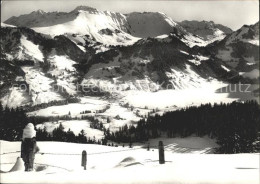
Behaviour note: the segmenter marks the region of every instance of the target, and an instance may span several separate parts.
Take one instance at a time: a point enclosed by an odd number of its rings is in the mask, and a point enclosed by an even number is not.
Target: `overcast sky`
[[[179,1],[165,1],[157,0],[151,1],[147,0],[143,1],[139,0],[78,0],[71,1],[67,0],[61,0],[57,1],[51,0],[42,0],[28,1],[20,0],[16,1],[12,0],[6,0],[2,2],[1,11],[1,21],[4,21],[12,16],[18,16],[22,14],[26,14],[36,10],[41,9],[46,12],[59,11],[67,12],[73,10],[76,6],[83,5],[91,6],[100,10],[105,10],[114,11],[122,13],[127,13],[135,11],[141,12],[148,11],[156,12],[157,11],[164,12],[174,20],[176,21],[189,20],[211,20],[217,23],[225,25],[235,30],[246,24],[253,24],[259,21],[259,0],[230,0],[232,1],[224,0],[204,0],[200,1],[196,0],[189,1],[185,0]]]

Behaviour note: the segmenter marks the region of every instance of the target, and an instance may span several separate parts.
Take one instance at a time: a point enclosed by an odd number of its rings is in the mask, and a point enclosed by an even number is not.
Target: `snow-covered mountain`
[[[73,42],[64,36],[58,36],[53,39],[49,39],[42,35],[28,28],[12,27],[1,27],[1,68],[4,72],[1,75],[1,98],[4,105],[15,106],[33,104],[47,103],[51,101],[63,100],[67,98],[71,95],[75,95],[75,80],[77,80],[78,73],[74,67],[77,62],[81,62],[86,57],[88,57],[88,53],[83,51]],[[57,91],[53,90],[53,85],[60,86],[64,91]],[[24,85],[23,89],[19,88],[20,85]],[[25,88],[28,90],[23,90]]]
[[[259,77],[259,22],[255,23],[257,24],[251,25],[245,25],[240,28],[237,31],[233,32],[224,39],[219,42],[213,44],[206,47],[214,57],[219,60],[223,61],[227,64],[229,69],[239,71],[241,76],[248,78],[255,79]]]
[[[15,66],[21,73],[13,73],[10,82],[2,81],[3,89],[1,95],[3,104],[35,104],[46,103],[57,100],[65,100],[73,96],[76,97],[85,91],[78,91],[77,84],[86,87],[91,86],[101,89],[106,93],[114,92],[111,88],[116,89],[118,93],[133,89],[155,91],[165,88],[178,89],[185,89],[193,87],[199,87],[209,82],[220,80],[225,80],[225,76],[229,75],[227,71],[221,67],[220,63],[211,60],[210,56],[203,55],[189,47],[183,41],[182,34],[178,32],[172,33],[168,36],[161,36],[154,38],[147,38],[141,39],[132,45],[126,46],[115,46],[106,51],[96,53],[95,47],[87,45],[83,46],[77,44],[70,38],[66,35],[55,36],[54,38],[49,38],[28,28],[12,27],[3,27],[1,30],[2,40],[1,38],[2,60],[7,66]],[[28,91],[22,91],[12,85],[23,83],[30,88]],[[53,85],[60,86],[63,90],[58,92],[51,89]],[[15,96],[20,96],[20,98],[15,98]]]
[[[189,32],[195,35],[201,36],[200,37],[204,40],[208,42],[206,43],[211,43],[218,40],[222,40],[225,36],[233,32],[230,28],[227,27],[220,24],[216,24],[212,21],[190,21],[186,20],[178,23]]]
[[[245,65],[252,69],[259,64],[259,53],[255,50],[259,48],[256,44],[260,34],[257,25],[243,27],[239,30],[232,33],[223,40],[204,47],[208,42],[191,33],[162,13],[132,13],[125,15],[118,13],[103,11],[88,7],[81,6],[68,13],[61,13],[57,12],[47,13],[39,11],[17,17],[12,17],[3,24],[1,30],[1,68],[2,72],[0,80],[1,100],[4,105],[16,106],[26,104],[34,105],[56,101],[61,101],[76,98],[82,95],[94,95],[82,90],[82,87],[93,87],[103,90],[99,95],[110,94],[115,91],[121,95],[133,89],[152,92],[167,88],[181,90],[200,87],[211,83],[226,82],[238,82],[241,77],[238,72],[252,72],[251,70],[243,71],[236,67],[232,67],[229,57],[224,54],[229,48],[234,49],[241,59],[253,61]],[[23,84],[29,87],[27,91],[22,91],[13,84]],[[237,49],[245,46],[248,50],[245,55]],[[56,91],[52,89],[53,85],[59,86],[62,90]],[[239,73],[248,77],[248,73]],[[252,71],[254,75],[257,71]]]
[[[36,31],[53,37],[59,35],[65,34],[70,35],[77,35],[83,39],[87,36],[106,45],[127,45],[132,44],[141,38],[154,37],[170,33],[177,29],[180,33],[181,31],[187,41],[187,45],[192,46],[196,45],[203,46],[207,44],[203,39],[189,32],[184,29],[169,17],[163,13],[157,12],[148,12],[140,13],[136,12],[124,15],[120,13],[105,11],[100,11],[94,8],[83,6],[79,6],[72,11],[67,13],[63,12],[53,12],[47,13],[41,10],[35,11],[29,14],[11,18],[5,21],[6,24],[31,28]]]
[[[86,74],[82,82],[82,85],[91,86],[97,86],[98,88],[113,89],[119,88],[124,91],[132,89],[155,91],[165,88],[176,89],[185,89],[193,87],[200,87],[209,82],[213,82],[217,79],[221,80],[225,80],[225,76],[230,74],[221,66],[221,62],[218,63],[211,59],[210,56],[206,56],[194,51],[179,39],[179,35],[173,34],[167,37],[145,38],[140,40],[131,46],[125,47],[117,47],[107,51],[105,56],[106,60],[98,63],[95,61],[100,61],[104,60],[104,54],[98,54],[89,61],[94,63]]]
[[[200,77],[201,74],[196,71],[200,64],[200,60],[206,60],[209,58],[190,53],[192,53],[191,49],[176,36],[173,34],[167,38],[154,38],[142,39],[133,45],[124,47],[118,46],[104,52],[95,53],[95,48],[86,46],[79,46],[65,35],[57,36],[53,38],[49,38],[28,28],[12,27],[3,27],[1,30],[1,51],[1,59],[3,70],[10,70],[2,73],[1,87],[1,98],[4,105],[8,104],[11,106],[17,104],[35,104],[46,103],[57,100],[64,100],[70,98],[70,96],[78,96],[76,83],[80,83],[82,86],[93,85],[99,88],[122,85],[121,91],[132,89],[140,89],[140,83],[153,85],[150,91],[156,91],[159,87],[159,83],[165,83],[163,87],[168,84],[172,84],[174,89],[181,89],[198,85],[207,80]],[[18,88],[13,85],[22,83],[29,87],[27,91],[23,91]],[[52,91],[53,84],[62,87],[63,91]],[[10,78],[6,82],[4,78]]]
[[[4,23],[18,26],[22,26],[31,28],[37,32],[52,36],[52,37],[65,34],[72,35],[79,35],[83,37],[83,36],[87,36],[91,38],[96,41],[100,42],[107,45],[114,45],[129,44],[139,39],[136,38],[127,33],[128,31],[128,25],[126,20],[126,16],[120,13],[111,12],[107,11],[100,11],[94,8],[89,7],[85,6],[79,6],[72,11],[67,13],[61,12],[56,12],[46,13],[40,10],[26,15],[22,15],[18,17],[12,17],[4,22]]]

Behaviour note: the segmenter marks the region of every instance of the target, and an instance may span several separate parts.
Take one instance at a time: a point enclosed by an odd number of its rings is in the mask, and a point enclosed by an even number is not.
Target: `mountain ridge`
[[[185,29],[193,34],[197,35],[201,37],[206,41],[210,41],[208,42],[211,43],[218,40],[222,40],[224,37],[233,32],[234,31],[226,26],[220,24],[216,24],[212,21],[197,21],[193,20],[191,21],[185,20],[178,23]]]
[[[39,10],[37,15],[33,16],[22,15],[18,17],[8,19],[3,23],[19,26],[27,27],[32,28],[38,32],[48,34],[50,29],[50,34],[54,35],[54,36],[68,32],[72,32],[70,27],[66,28],[66,27],[70,21],[73,25],[74,32],[75,34],[75,29],[79,24],[84,29],[93,30],[93,28],[97,29],[94,38],[101,42],[105,38],[99,39],[105,35],[100,35],[100,31],[106,34],[110,34],[109,38],[106,36],[110,41],[113,45],[128,42],[127,40],[132,40],[131,44],[140,38],[154,37],[166,34],[170,34],[172,32],[176,29],[186,34],[185,36],[189,43],[188,43],[191,47],[195,45],[204,46],[208,44],[208,40],[204,40],[200,37],[193,34],[188,31],[171,18],[165,14],[160,12],[134,12],[126,14],[123,14],[115,12],[105,11],[101,11],[91,7],[87,6],[79,6],[68,12],[51,12],[47,13]],[[94,19],[94,22],[98,22],[97,20],[106,20],[113,27],[112,29],[107,27],[105,28],[100,24],[96,26],[91,23],[77,22],[79,23],[72,23],[78,20],[80,15],[83,20],[90,22]],[[84,34],[90,31],[77,31],[81,34]],[[115,41],[116,38],[111,38],[115,36],[121,40],[119,41]],[[121,30],[123,35],[117,35]],[[102,29],[111,29],[106,31],[102,30]],[[46,27],[48,30],[43,29]],[[51,26],[55,26],[52,29]],[[64,29],[64,31],[60,30]],[[214,34],[212,37],[214,38]]]

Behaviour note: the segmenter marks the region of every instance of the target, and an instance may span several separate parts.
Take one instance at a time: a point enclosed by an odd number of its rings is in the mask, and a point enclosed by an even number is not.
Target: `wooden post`
[[[87,153],[84,149],[82,152],[82,157],[81,166],[85,167],[84,168],[84,170],[86,170],[87,158]]]
[[[151,150],[150,149],[150,143],[148,143],[147,147],[147,151]]]
[[[163,142],[161,141],[159,141],[159,147],[158,145],[159,155],[159,162],[160,164],[164,164],[165,162],[164,149]]]
[[[129,148],[132,148],[132,141],[130,139]]]

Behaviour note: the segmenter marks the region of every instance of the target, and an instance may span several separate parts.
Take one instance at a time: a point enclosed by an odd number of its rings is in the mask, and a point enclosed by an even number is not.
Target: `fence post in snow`
[[[158,145],[159,155],[159,162],[160,164],[164,164],[165,162],[164,149],[163,142],[161,141],[159,141],[159,147]]]
[[[84,149],[82,152],[82,157],[81,166],[85,167],[84,168],[84,170],[86,170],[87,158],[87,153]]]

